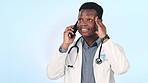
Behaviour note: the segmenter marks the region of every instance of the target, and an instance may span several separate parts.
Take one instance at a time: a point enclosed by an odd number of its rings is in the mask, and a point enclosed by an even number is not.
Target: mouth
[[[87,32],[91,29],[87,28],[81,28],[80,30],[83,32]]]

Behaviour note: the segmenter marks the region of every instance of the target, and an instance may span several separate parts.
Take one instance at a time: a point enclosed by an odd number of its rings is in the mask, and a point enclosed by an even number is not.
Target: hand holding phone
[[[70,33],[69,34],[68,36],[71,38],[73,38],[74,37],[76,32],[77,32],[77,25],[78,21],[77,21],[73,28],[75,30],[73,31],[74,35]]]

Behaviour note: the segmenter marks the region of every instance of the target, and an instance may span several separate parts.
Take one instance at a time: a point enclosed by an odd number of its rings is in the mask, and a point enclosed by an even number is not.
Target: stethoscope
[[[76,50],[77,54],[73,64],[67,64],[66,61],[65,61],[65,65],[68,67],[73,68],[73,66],[76,62],[77,58],[78,58],[79,48],[77,45],[78,41],[82,38],[80,37],[76,42],[69,50],[65,60],[67,60],[68,58],[69,60],[69,55],[72,49],[76,48]],[[98,58],[97,57],[95,61],[96,63],[96,64],[100,65],[102,62],[101,58],[100,58],[102,46],[102,42],[100,48]]]

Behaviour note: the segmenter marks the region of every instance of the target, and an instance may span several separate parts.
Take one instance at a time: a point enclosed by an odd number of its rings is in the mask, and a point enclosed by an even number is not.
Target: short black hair
[[[102,19],[103,12],[103,8],[101,6],[94,2],[84,2],[86,3],[82,4],[79,10],[79,12],[83,9],[95,9],[97,13],[98,18],[101,19]]]

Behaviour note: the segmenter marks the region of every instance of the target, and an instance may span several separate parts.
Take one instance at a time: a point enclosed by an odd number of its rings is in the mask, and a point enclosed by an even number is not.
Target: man
[[[74,35],[74,28],[73,30],[74,25],[71,25],[66,28],[64,32],[64,37],[63,42],[60,47],[58,52],[57,53],[50,61],[47,68],[48,77],[51,79],[57,79],[63,76],[64,76],[64,79],[65,83],[115,83],[114,74],[114,73],[118,74],[122,74],[126,72],[129,68],[129,63],[121,46],[112,42],[112,41],[107,34],[105,25],[103,24],[102,19],[103,10],[101,6],[100,7],[97,3],[91,2],[87,2],[83,4],[82,5],[79,10],[78,20],[77,27],[78,31],[81,35],[81,37],[74,43],[74,47],[71,47],[71,44],[74,42],[75,36],[71,38],[69,35],[70,34]]]

